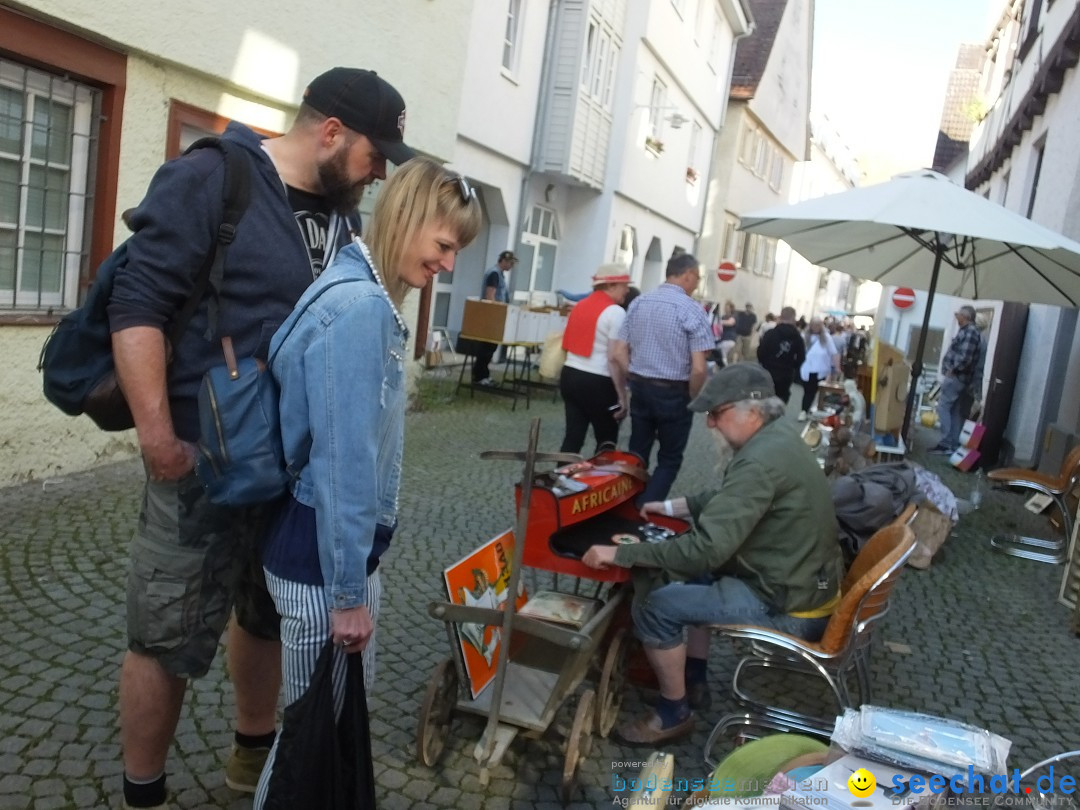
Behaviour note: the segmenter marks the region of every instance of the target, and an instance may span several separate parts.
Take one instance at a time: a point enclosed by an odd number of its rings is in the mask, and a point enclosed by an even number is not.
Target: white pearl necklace
[[[407,341],[409,334],[409,330],[393,301],[388,293],[374,261],[366,244],[357,236],[354,241],[360,250],[385,298],[389,304],[397,324],[401,330]]]

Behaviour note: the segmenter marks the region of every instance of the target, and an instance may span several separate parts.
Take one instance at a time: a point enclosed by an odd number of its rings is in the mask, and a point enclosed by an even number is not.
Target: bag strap
[[[224,158],[224,177],[222,201],[222,220],[219,224],[215,240],[207,259],[197,278],[191,295],[177,315],[170,337],[171,344],[175,345],[183,334],[196,310],[201,303],[209,287],[214,292],[208,304],[208,327],[205,336],[209,341],[217,331],[220,308],[220,291],[222,287],[227,248],[234,240],[237,226],[249,203],[251,182],[251,170],[249,160],[237,147],[218,137],[204,137],[196,141],[185,151],[185,155],[202,148],[214,148],[220,151]]]
[[[313,303],[331,288],[340,284],[357,280],[350,278],[340,278],[329,282],[311,297],[296,313],[283,338],[267,361],[267,368],[271,369],[277,355],[286,342],[302,316]],[[231,338],[226,337],[221,339],[226,356],[232,351]]]

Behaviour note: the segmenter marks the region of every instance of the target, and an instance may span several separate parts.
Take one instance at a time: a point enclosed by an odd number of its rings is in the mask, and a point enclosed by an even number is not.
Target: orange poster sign
[[[508,530],[488,542],[446,570],[444,574],[450,601],[456,604],[504,610],[508,595],[508,587],[512,569],[514,535],[512,530]],[[464,623],[456,625],[458,637],[473,699],[494,679],[501,643],[501,627]],[[528,600],[521,585],[515,604],[518,609]]]

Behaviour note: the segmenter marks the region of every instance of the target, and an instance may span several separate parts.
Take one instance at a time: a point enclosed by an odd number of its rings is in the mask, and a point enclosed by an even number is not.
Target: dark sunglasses
[[[477,195],[475,190],[461,174],[448,176],[443,182],[444,184],[454,182],[456,182],[458,190],[464,203],[468,205],[471,200],[477,200]]]

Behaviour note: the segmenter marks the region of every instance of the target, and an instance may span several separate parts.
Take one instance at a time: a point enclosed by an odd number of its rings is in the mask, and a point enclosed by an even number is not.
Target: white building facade
[[[287,130],[308,79],[337,64],[374,68],[400,90],[407,101],[409,144],[448,160],[455,150],[466,53],[449,45],[467,39],[472,0],[366,0],[361,4],[336,0],[321,4],[312,24],[297,24],[303,13],[293,2],[236,0],[225,13],[220,3],[147,4],[126,0],[90,4],[71,0],[30,0],[0,7],[0,346],[5,384],[0,392],[0,445],[3,461],[0,485],[82,469],[136,453],[135,433],[103,433],[85,417],[67,418],[43,399],[36,365],[41,346],[60,314],[79,304],[98,264],[126,235],[119,213],[139,202],[157,166],[200,134],[219,130],[232,118],[273,134]]]
[[[477,4],[473,12],[456,150],[451,163],[478,186],[485,211],[485,232],[460,256],[453,276],[440,276],[431,307],[431,327],[454,335],[459,331],[465,298],[480,295],[483,275],[503,249],[512,249],[520,259],[509,280],[515,302],[555,305],[559,289],[578,294],[589,290],[591,277],[600,263],[625,262],[635,283],[647,290],[662,282],[664,265],[674,251],[692,251],[701,228],[714,141],[722,127],[735,38],[750,31],[751,20],[745,0],[673,0],[645,3],[622,0],[509,0],[505,16],[492,14],[490,4]]]
[[[795,164],[809,159],[809,118],[813,9],[813,0],[789,0],[785,3],[750,2],[756,25],[754,33],[738,43],[725,125],[716,143],[713,158],[715,167],[707,194],[706,211],[697,254],[707,269],[715,269],[721,261],[733,261],[738,267],[735,279],[721,282],[714,273],[708,273],[703,295],[713,301],[733,300],[739,309],[749,301],[762,314],[774,301],[777,240],[736,231],[740,215],[788,202]]]
[[[232,118],[271,134],[287,130],[307,80],[336,64],[373,68],[399,88],[407,102],[409,145],[448,163],[475,183],[485,214],[482,234],[458,259],[456,271],[409,301],[405,318],[415,325],[415,358],[430,327],[457,332],[465,297],[479,294],[482,274],[502,249],[512,249],[522,258],[511,280],[516,300],[554,303],[558,288],[585,292],[597,265],[614,259],[630,265],[635,281],[648,288],[662,280],[664,263],[674,250],[693,250],[702,223],[715,140],[723,125],[735,38],[749,33],[752,22],[747,0],[441,0],[329,0],[318,8],[319,24],[299,25],[296,4],[236,0],[227,13],[205,0],[183,5],[28,0],[0,7],[0,351],[6,362],[0,431],[5,463],[0,484],[58,475],[136,453],[134,433],[103,434],[86,418],[69,419],[43,400],[36,365],[41,344],[61,314],[79,304],[98,264],[126,235],[118,213],[138,203],[157,166],[200,135],[219,130]],[[370,210],[375,187],[360,206]]]
[[[987,45],[988,57],[984,73],[984,95],[989,112],[973,134],[966,170],[966,187],[1075,240],[1080,240],[1080,154],[1075,147],[1074,133],[1080,124],[1080,79],[1076,67],[1079,54],[1074,45],[1080,37],[1080,0],[1008,0]],[[1077,309],[1034,305],[1030,306],[1011,416],[1005,436],[1018,463],[1038,463],[1047,427],[1055,426],[1064,433],[1080,434],[1080,333]]]

